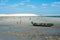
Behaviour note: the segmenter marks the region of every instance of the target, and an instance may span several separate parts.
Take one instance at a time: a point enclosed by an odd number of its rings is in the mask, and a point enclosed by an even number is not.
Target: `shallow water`
[[[24,40],[31,40],[31,36],[27,36],[23,37],[25,36],[18,37],[14,35],[1,34],[0,35],[0,40],[19,40],[17,39]],[[37,31],[39,32],[35,33],[37,32],[32,32],[32,34],[33,34],[37,33],[35,34],[39,33],[41,34],[54,35],[60,35],[60,29],[52,28],[50,29],[42,29]],[[12,27],[8,26],[0,26],[0,31],[13,31],[20,32],[28,30],[31,30],[31,28],[20,28],[14,27],[10,26]],[[42,37],[40,38],[35,39],[38,40],[45,40],[44,36],[42,39]]]
[[[20,32],[25,30],[29,30],[31,28],[20,28],[9,26],[0,26],[0,31],[13,31]]]

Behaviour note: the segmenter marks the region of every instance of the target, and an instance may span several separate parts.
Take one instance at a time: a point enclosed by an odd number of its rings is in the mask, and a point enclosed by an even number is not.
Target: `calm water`
[[[25,30],[29,30],[31,28],[20,28],[9,26],[0,26],[0,31],[13,31],[20,32]]]
[[[21,32],[27,30],[31,30],[31,28],[18,28],[14,27],[10,26],[12,27],[8,26],[0,26],[0,31],[12,31]],[[56,35],[60,35],[60,29],[53,28],[51,29],[47,29],[39,30],[38,33],[51,35],[55,34]],[[18,37],[16,36],[4,34],[0,34],[0,40],[18,40]],[[25,40],[23,39],[27,40],[31,40],[31,37],[21,37],[21,40]],[[46,40],[43,38],[39,38],[39,40]],[[31,32],[34,34],[35,34],[35,32]]]

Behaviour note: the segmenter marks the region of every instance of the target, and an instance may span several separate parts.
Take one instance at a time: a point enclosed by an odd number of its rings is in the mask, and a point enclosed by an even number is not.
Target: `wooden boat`
[[[46,27],[50,27],[54,25],[53,23],[35,23],[31,22],[33,26],[41,26]]]

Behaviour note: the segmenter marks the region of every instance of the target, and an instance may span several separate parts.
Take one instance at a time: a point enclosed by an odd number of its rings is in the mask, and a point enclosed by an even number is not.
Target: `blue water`
[[[50,35],[60,35],[60,29],[56,29],[52,28],[53,29],[44,29],[39,31],[39,33]]]
[[[9,31],[20,32],[28,30],[30,30],[30,28],[19,28],[11,26],[0,26],[0,31],[4,32],[5,31]],[[0,40],[18,40],[18,37],[13,35],[1,34],[0,35]],[[22,38],[23,38],[23,37],[22,36]]]
[[[13,31],[20,32],[25,30],[29,30],[31,28],[19,28],[11,26],[0,26],[0,31]]]

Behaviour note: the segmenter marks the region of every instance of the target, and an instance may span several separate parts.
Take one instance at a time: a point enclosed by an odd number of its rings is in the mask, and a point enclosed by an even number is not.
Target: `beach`
[[[45,20],[42,19],[41,20],[37,20],[38,22],[50,22],[51,21],[52,23],[54,23],[54,26],[51,26],[51,27],[33,26],[31,23],[32,20],[28,21],[29,20],[29,18],[28,19],[23,20],[25,18],[19,19],[18,21],[15,19],[12,18],[11,19],[8,18],[8,19],[3,19],[2,21],[0,21],[0,40],[60,40],[60,21],[58,20],[59,18],[55,18],[55,19],[52,18],[52,20],[50,20],[48,19],[48,21],[47,21],[47,18],[45,18]],[[36,21],[35,19],[34,19]],[[32,19],[33,19],[33,18]],[[3,20],[4,20],[4,21]],[[18,22],[18,23],[17,23]],[[55,25],[56,24],[56,25]]]
[[[0,26],[1,29],[2,28],[1,30],[0,28],[0,38],[2,40],[60,40],[60,29],[58,28],[46,27],[38,27],[32,26],[34,27],[28,26],[30,27],[18,27],[20,26],[16,27],[12,26],[11,27],[7,26],[2,26],[2,27]]]

